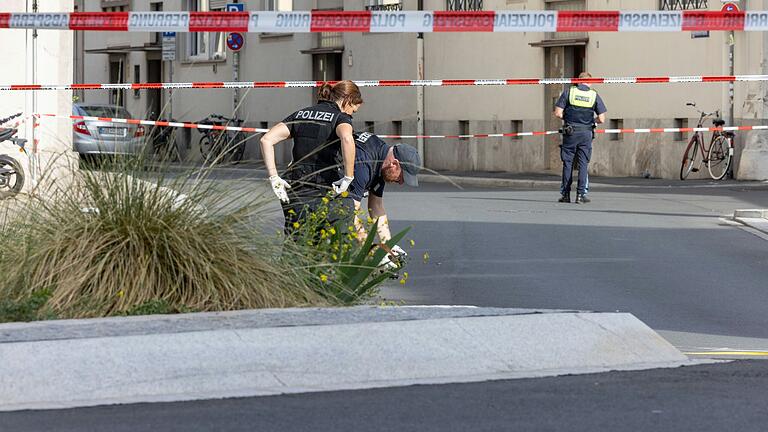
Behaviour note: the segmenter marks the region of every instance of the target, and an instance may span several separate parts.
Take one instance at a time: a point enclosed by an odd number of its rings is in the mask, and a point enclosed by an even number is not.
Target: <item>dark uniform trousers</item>
[[[563,168],[561,190],[561,194],[566,195],[570,193],[573,179],[574,158],[578,163],[579,171],[578,175],[577,194],[586,194],[588,186],[588,164],[591,158],[593,134],[592,129],[586,130],[575,130],[571,135],[563,135],[563,140],[561,148],[561,159],[563,163]]]
[[[284,230],[286,235],[292,235],[295,229],[293,224],[297,222],[300,224],[306,223],[310,214],[317,212],[325,205],[328,209],[328,213],[325,220],[329,225],[333,226],[342,221],[343,227],[351,225],[354,219],[354,202],[350,196],[345,198],[338,196],[329,198],[329,204],[323,204],[323,197],[329,197],[327,194],[328,190],[309,186],[296,185],[287,191],[290,203],[282,203],[282,208],[285,220]]]

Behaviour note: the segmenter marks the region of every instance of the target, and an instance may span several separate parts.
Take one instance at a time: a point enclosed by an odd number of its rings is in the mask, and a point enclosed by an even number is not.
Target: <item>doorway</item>
[[[161,89],[147,89],[147,104],[146,109],[150,119],[155,120],[159,118],[163,114],[162,99],[162,93]],[[162,82],[162,65],[161,60],[147,60],[147,82],[154,83]]]
[[[312,79],[316,81],[338,81],[342,80],[342,53],[319,53],[312,55],[313,62]],[[317,102],[316,92],[313,97],[313,103]]]
[[[566,45],[545,47],[545,62],[544,69],[546,78],[575,78],[582,72],[586,70],[586,45]],[[557,130],[562,126],[562,122],[551,114],[561,93],[570,86],[566,85],[547,85],[545,89],[544,114],[546,130]],[[558,135],[547,135],[545,139],[545,153],[547,169],[556,170],[562,166],[559,148],[562,138]]]
[[[125,55],[110,55],[109,62],[109,82],[116,84],[125,82]],[[109,104],[118,106],[125,107],[125,89],[109,89]]]

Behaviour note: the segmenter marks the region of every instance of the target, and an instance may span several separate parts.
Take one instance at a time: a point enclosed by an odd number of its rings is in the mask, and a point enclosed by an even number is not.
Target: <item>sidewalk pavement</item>
[[[448,170],[434,171],[424,169],[419,176],[419,181],[430,183],[448,183],[460,186],[477,187],[524,189],[545,189],[555,191],[559,190],[561,179],[559,171],[550,171],[526,173],[522,173],[475,171],[454,171]],[[708,180],[686,180],[634,177],[606,177],[590,176],[590,189],[641,187],[676,188],[707,188],[730,187],[737,185],[741,187],[768,187],[768,181]],[[250,178],[264,179],[268,177],[261,163],[244,162],[221,168],[216,168],[217,172],[247,172]],[[193,165],[172,165],[171,169],[180,171],[187,170],[191,171],[201,167]]]
[[[460,306],[390,307],[363,306],[344,308],[260,310],[0,324],[0,411],[61,408],[143,402],[174,401],[463,382],[682,366],[702,363],[691,360],[631,314],[614,312],[597,313],[580,311],[482,308]]]

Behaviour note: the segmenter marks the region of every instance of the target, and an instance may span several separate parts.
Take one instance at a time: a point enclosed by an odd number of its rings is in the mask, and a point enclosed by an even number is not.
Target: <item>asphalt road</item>
[[[673,343],[690,348],[713,348],[699,345],[712,341],[721,348],[729,336],[739,343],[758,344],[737,348],[768,349],[765,313],[768,302],[768,236],[760,237],[722,218],[740,208],[768,208],[768,185],[715,185],[686,182],[680,187],[665,187],[664,183],[649,181],[654,187],[637,186],[593,187],[591,204],[560,204],[556,190],[457,190],[448,186],[425,185],[416,192],[402,188],[384,196],[394,231],[411,225],[415,246],[410,253],[408,284],[387,286],[382,295],[411,304],[465,304],[482,306],[572,309],[630,312],[661,333],[673,335]]]
[[[416,431],[420,432],[475,431],[658,431],[720,431],[763,432],[768,414],[765,393],[768,382],[768,361],[742,361],[735,363],[654,370],[432,386],[417,386],[368,390],[175,403],[143,404],[50,411],[26,411],[0,414],[0,429],[4,432],[37,431],[80,432],[113,432],[294,431]]]

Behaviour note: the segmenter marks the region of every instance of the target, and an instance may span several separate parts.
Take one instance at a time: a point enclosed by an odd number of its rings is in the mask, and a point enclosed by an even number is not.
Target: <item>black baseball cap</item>
[[[394,157],[399,161],[402,168],[404,181],[408,186],[417,187],[418,185],[418,175],[421,165],[421,160],[416,148],[406,144],[395,144],[393,148]]]

